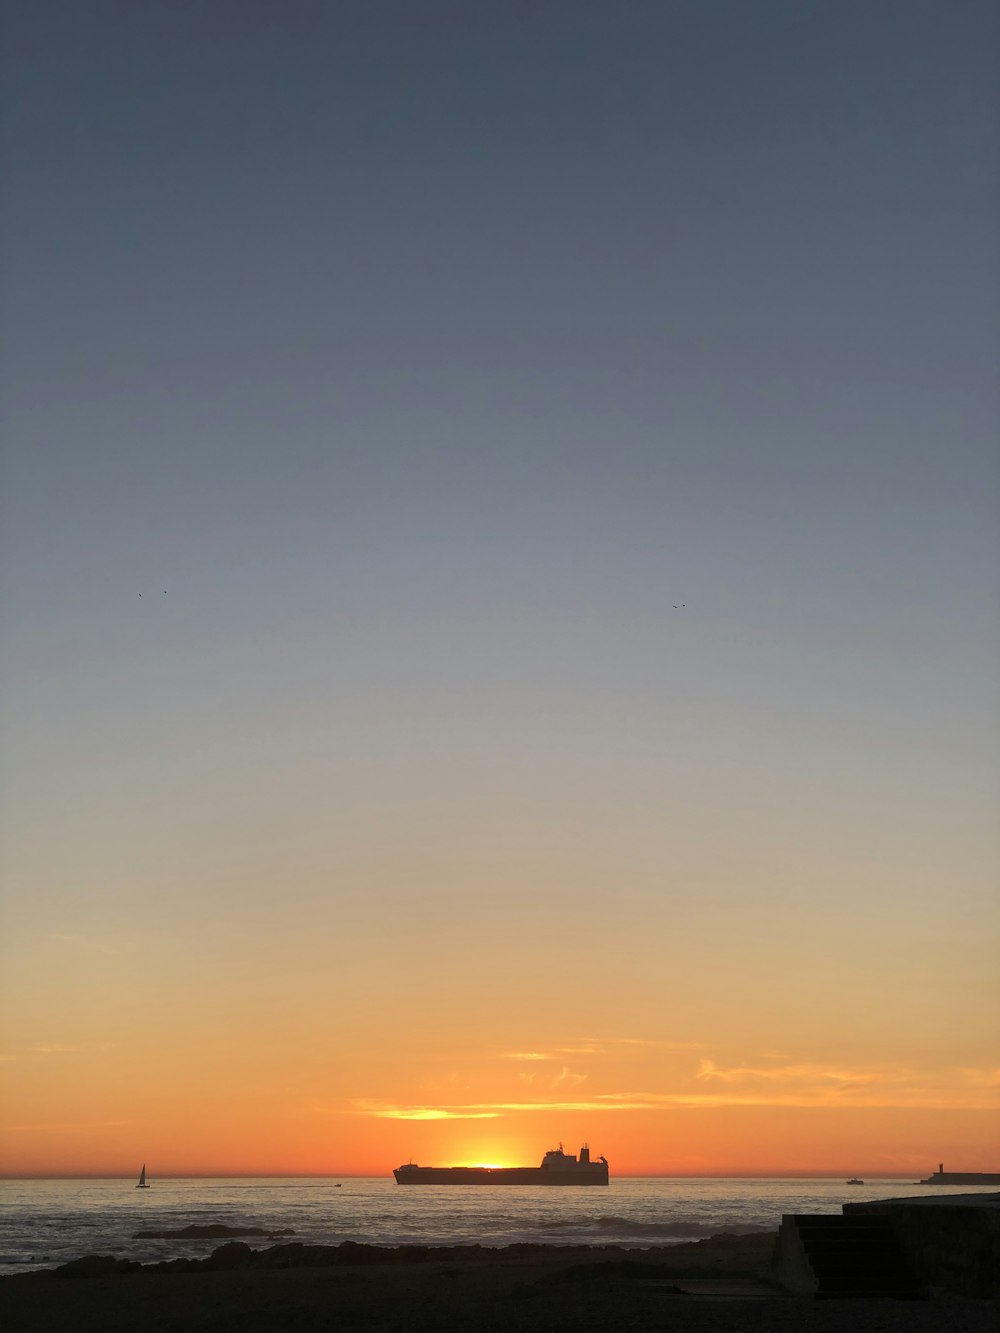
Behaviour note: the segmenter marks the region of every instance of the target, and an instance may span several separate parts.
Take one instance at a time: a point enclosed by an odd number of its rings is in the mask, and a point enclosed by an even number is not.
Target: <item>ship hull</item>
[[[575,1168],[552,1170],[541,1167],[492,1168],[462,1167],[443,1168],[410,1166],[398,1167],[393,1173],[397,1183],[407,1185],[570,1186],[607,1186],[609,1182],[607,1163],[589,1163]]]

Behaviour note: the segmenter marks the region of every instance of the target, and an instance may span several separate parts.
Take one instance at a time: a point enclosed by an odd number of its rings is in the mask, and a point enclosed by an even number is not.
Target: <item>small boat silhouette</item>
[[[146,1182],[146,1165],[144,1163],[141,1169],[139,1180],[136,1186],[137,1189],[147,1189],[151,1187]]]
[[[844,1183],[850,1185],[863,1185],[864,1181],[856,1177],[849,1179]]]

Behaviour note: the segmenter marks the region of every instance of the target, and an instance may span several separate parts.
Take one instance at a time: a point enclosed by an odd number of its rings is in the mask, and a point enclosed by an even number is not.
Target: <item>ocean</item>
[[[176,1178],[160,1180],[151,1175],[151,1189],[137,1190],[133,1179],[0,1181],[0,1274],[52,1267],[93,1252],[144,1262],[183,1257],[206,1257],[222,1239],[138,1239],[135,1233],[217,1223],[231,1227],[258,1227],[269,1233],[292,1231],[287,1239],[328,1246],[350,1241],[392,1246],[478,1244],[495,1248],[517,1243],[609,1245],[643,1248],[680,1243],[722,1233],[775,1230],[784,1212],[840,1212],[842,1202],[929,1193],[909,1179],[868,1180],[862,1187],[826,1179],[725,1179],[613,1178],[608,1188],[397,1186],[391,1178]],[[278,1242],[262,1236],[243,1238],[256,1249]]]

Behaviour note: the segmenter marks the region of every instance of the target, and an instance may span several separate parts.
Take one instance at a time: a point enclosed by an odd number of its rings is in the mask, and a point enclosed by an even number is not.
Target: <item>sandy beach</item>
[[[859,1329],[927,1333],[991,1333],[996,1325],[996,1303],[934,1299],[926,1301],[862,1300],[818,1301],[784,1295],[767,1281],[773,1236],[724,1237],[655,1250],[514,1246],[494,1251],[477,1247],[392,1249],[369,1246],[311,1247],[289,1244],[253,1250],[238,1241],[219,1247],[208,1260],[141,1266],[92,1261],[54,1271],[0,1278],[0,1324],[21,1333],[61,1330],[84,1333],[141,1328],[147,1333],[181,1330],[246,1331],[323,1330],[469,1330],[496,1333],[505,1330],[726,1330],[762,1333],[801,1330],[829,1333]]]

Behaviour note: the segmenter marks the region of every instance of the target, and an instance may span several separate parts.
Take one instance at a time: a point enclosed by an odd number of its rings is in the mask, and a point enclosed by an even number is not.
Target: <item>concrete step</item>
[[[856,1218],[833,1214],[829,1215],[784,1215],[775,1262],[780,1278],[793,1289],[813,1292],[817,1297],[878,1296],[913,1299],[920,1295],[920,1286],[906,1264],[887,1220],[879,1217],[859,1222]]]

